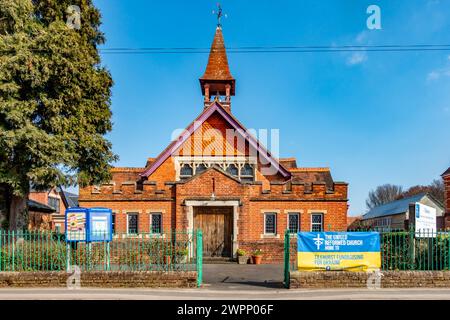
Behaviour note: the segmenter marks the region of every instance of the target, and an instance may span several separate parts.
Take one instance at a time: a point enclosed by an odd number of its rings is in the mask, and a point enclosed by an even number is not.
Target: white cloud
[[[428,81],[438,80],[440,77],[440,73],[437,71],[432,71],[428,73],[427,78]]]
[[[446,60],[447,60],[444,66],[431,71],[427,74],[427,81],[436,81],[442,78],[446,77],[450,77],[450,55],[449,55]]]
[[[446,77],[450,77],[450,66],[448,66],[443,68],[434,70],[428,73],[427,77],[427,81],[436,81],[442,78]]]
[[[347,66],[353,66],[362,64],[368,60],[368,55],[366,51],[361,48],[360,51],[357,51],[345,53],[346,63]],[[354,37],[352,41],[353,45],[359,46],[364,45],[368,45],[370,41],[369,40],[369,34],[367,30],[363,30]]]
[[[361,32],[356,36],[355,41],[360,44],[364,42],[365,42],[368,37],[368,32],[365,30]]]
[[[352,53],[352,55],[347,58],[347,65],[353,66],[351,65],[356,65],[360,64],[364,62],[368,59],[367,53],[364,51],[361,51],[357,52]]]

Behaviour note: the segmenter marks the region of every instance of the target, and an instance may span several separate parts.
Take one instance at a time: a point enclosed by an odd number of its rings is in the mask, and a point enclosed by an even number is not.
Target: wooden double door
[[[232,246],[233,214],[233,207],[213,207],[206,206],[204,207],[194,207],[194,229],[202,229],[203,239],[203,255],[206,257],[232,257]]]

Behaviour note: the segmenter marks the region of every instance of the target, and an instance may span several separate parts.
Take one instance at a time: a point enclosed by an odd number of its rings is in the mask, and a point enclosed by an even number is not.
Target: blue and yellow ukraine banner
[[[370,271],[381,268],[380,241],[380,237],[378,232],[298,232],[298,271],[342,270],[349,271]]]

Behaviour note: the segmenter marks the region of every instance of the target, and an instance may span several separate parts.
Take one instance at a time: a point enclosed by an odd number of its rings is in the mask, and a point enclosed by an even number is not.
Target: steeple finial
[[[213,14],[217,15],[217,19],[218,21],[217,26],[220,27],[221,27],[221,18],[223,17],[227,18],[227,15],[222,13],[224,12],[223,11],[221,6],[220,3],[217,3],[217,7],[218,7],[217,11],[215,10],[214,9]]]

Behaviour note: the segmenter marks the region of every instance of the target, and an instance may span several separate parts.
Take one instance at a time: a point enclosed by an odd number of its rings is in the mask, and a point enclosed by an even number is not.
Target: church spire
[[[224,96],[225,100],[220,102],[224,107],[230,111],[231,96],[235,96],[235,80],[230,73],[221,25],[219,21],[211,48],[207,66],[204,74],[200,79],[201,89],[204,96],[205,107],[209,106],[212,95],[219,96]]]

